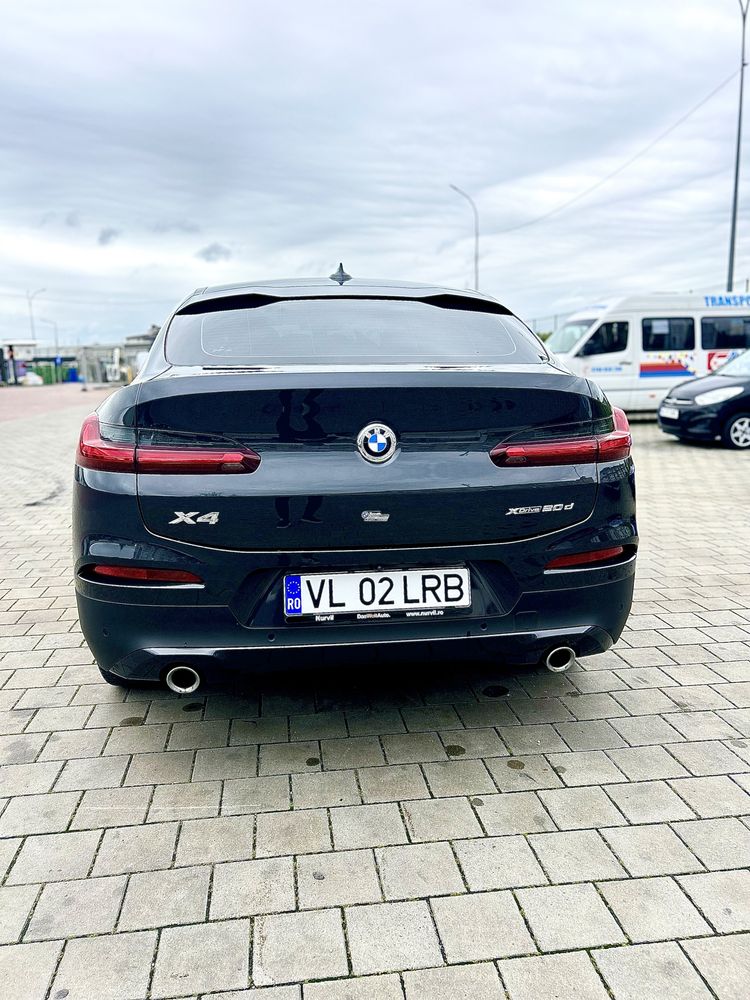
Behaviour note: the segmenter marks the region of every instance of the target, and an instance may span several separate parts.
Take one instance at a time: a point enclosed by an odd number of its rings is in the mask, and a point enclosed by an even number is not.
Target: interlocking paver
[[[493,758],[485,761],[487,768],[491,774],[496,785],[501,792],[522,791],[538,789],[562,787],[562,780],[555,772],[546,757],[539,755],[531,756]]]
[[[699,861],[676,835],[669,826],[661,824],[615,828],[602,830],[602,834],[621,862],[632,876],[663,875],[699,871],[702,867]]]
[[[635,824],[667,822],[673,820],[681,820],[694,818],[694,811],[663,781],[648,781],[629,784],[613,785],[607,788],[607,793],[630,822]],[[679,788],[679,784],[673,787]]]
[[[476,963],[476,964],[411,972],[405,973],[406,1000],[475,1000],[480,997],[484,1000],[502,1000],[503,994],[497,971],[491,963]]]
[[[464,892],[463,881],[450,845],[443,842],[436,843],[414,844],[377,849],[376,854],[385,897],[389,900],[416,899],[434,895]]]
[[[468,799],[463,797],[410,801],[402,806],[410,838],[414,841],[444,840],[476,836],[482,834],[482,829]],[[483,799],[476,802],[488,801]],[[498,797],[493,795],[492,800]]]
[[[557,825],[561,829],[582,829],[594,827],[606,827],[626,823],[624,817],[607,796],[602,788],[593,786],[561,789],[545,790],[539,792],[539,797]]]
[[[674,829],[707,868],[713,870],[737,868],[750,866],[750,830],[735,818],[687,821],[674,824]]]
[[[455,841],[454,848],[470,890],[475,891],[510,888],[545,884],[547,880],[525,837],[519,836],[503,836]]]
[[[422,766],[433,795],[440,797],[462,796],[494,793],[497,789],[487,768],[482,760],[470,759],[427,763]]]
[[[253,852],[253,842],[254,826],[252,817],[219,817],[208,819],[187,820],[182,823],[175,861],[177,865],[192,865],[206,863],[235,861],[250,858]]]
[[[438,940],[427,903],[423,901],[408,902],[393,902],[346,908],[345,917],[353,970],[355,974],[363,975],[373,973],[424,968],[441,965],[443,961]]]
[[[211,919],[221,919],[295,910],[294,873],[293,858],[283,857],[216,864],[214,872],[210,912]],[[204,893],[202,898],[204,910],[206,897]],[[195,869],[184,869],[189,873]],[[194,920],[202,918],[197,915]]]
[[[248,978],[250,922],[246,920],[234,920],[166,928],[161,934],[153,979],[151,994],[153,998],[166,998],[194,993],[241,988],[247,985]]]
[[[128,885],[118,924],[120,930],[140,930],[168,925],[195,923],[205,918],[211,870],[206,866],[188,868],[179,868],[156,872],[149,872],[131,875]]]
[[[559,951],[625,942],[625,935],[605,906],[592,884],[560,885],[518,890],[517,897],[541,951]]]
[[[59,939],[113,932],[127,883],[124,875],[111,877],[94,878],[47,884],[44,888],[23,940],[42,940]]]
[[[432,900],[432,907],[439,935],[449,963],[471,962],[532,953],[537,950],[510,891],[501,891],[449,896]]]
[[[52,986],[52,994],[72,1000],[85,1000],[94,996],[99,1000],[129,1000],[133,997],[144,996],[148,986],[152,959],[156,945],[156,931],[142,931],[74,939],[67,943]]]
[[[7,884],[21,884],[65,880],[85,877],[89,872],[101,835],[100,831],[65,833],[31,836],[26,839],[7,877]]]
[[[746,1000],[747,992],[747,985],[750,980],[750,934],[738,934],[733,936],[708,938],[684,942],[683,946],[693,963],[720,1000]]]
[[[386,803],[335,808],[330,811],[331,826],[333,831],[334,846],[338,850],[345,850],[403,843],[408,839],[397,803]]]
[[[294,813],[265,813],[257,815],[256,852],[257,857],[282,856],[292,854],[315,853],[332,848],[328,820],[325,810],[302,810]]]
[[[320,772],[292,775],[292,797],[295,809],[331,806],[339,806],[359,804],[361,799],[356,780],[355,771],[343,771]]]
[[[176,822],[142,827],[134,826],[104,830],[104,835],[97,853],[92,876],[154,870],[168,867],[172,858],[178,830]]]
[[[364,802],[369,803],[410,800],[429,797],[430,793],[423,774],[418,764],[404,764],[385,767],[368,767],[359,769],[358,774],[359,784]]]
[[[305,984],[303,990],[303,1000],[405,1000],[399,976],[394,974],[385,974],[365,977],[349,978],[342,980],[331,980]],[[266,988],[247,995],[246,1000],[297,1000],[297,994],[279,995],[272,993],[273,988]],[[295,988],[279,987],[278,990]]]
[[[711,933],[711,928],[672,879],[664,877],[658,877],[603,883],[600,889],[609,906],[633,942],[648,942],[703,935]],[[692,878],[703,878],[707,876],[688,876]]]
[[[27,886],[7,886],[0,888],[0,944],[11,944],[19,941],[30,913],[36,902],[39,892],[39,887],[34,885]]]
[[[716,930],[723,933],[750,930],[750,872],[746,869],[714,872],[679,877],[678,881],[688,895],[712,924]]]
[[[66,830],[80,800],[80,793],[69,792],[41,795],[25,795],[16,797],[9,802],[0,816],[0,837],[57,832]]]
[[[0,948],[0,996],[21,1000],[38,1000],[46,996],[62,946],[59,942],[51,942],[7,945]]]
[[[645,997],[657,997],[661,1000],[710,1000],[711,994],[676,943],[645,944],[594,951],[593,956],[616,1000],[641,1000]]]
[[[555,825],[536,793],[530,792],[513,793],[485,796],[475,800],[476,811],[487,833],[491,835],[524,834],[554,830]]]
[[[351,851],[337,851],[324,854],[300,856],[296,861],[299,908],[317,908],[376,902],[381,900],[382,896],[374,856],[371,850],[355,850]],[[292,905],[290,909],[294,908],[294,897],[292,891]]]
[[[551,881],[555,883],[589,881],[622,877],[627,874],[596,829],[532,835],[528,840]]]
[[[727,776],[708,777],[686,778],[671,782],[671,786],[689,805],[699,817],[704,818],[750,814],[750,795]],[[688,817],[674,817],[675,819]]]
[[[578,1000],[607,1000],[609,995],[585,952],[577,952],[502,960],[498,963],[501,976],[511,1000],[561,1000],[574,997]]]
[[[258,917],[254,926],[253,982],[260,986],[345,975],[349,971],[340,911],[329,909]]]

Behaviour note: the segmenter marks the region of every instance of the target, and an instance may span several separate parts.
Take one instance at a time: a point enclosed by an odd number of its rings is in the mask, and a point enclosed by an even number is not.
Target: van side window
[[[604,323],[595,331],[578,352],[577,356],[586,356],[610,353],[625,350],[627,346],[628,336],[628,321],[614,321]]]
[[[736,349],[743,350],[750,347],[750,316],[742,317],[714,317],[701,319],[701,331],[702,347],[707,350],[722,349]]]
[[[693,318],[653,318],[642,320],[642,342],[644,351],[668,351],[691,350],[695,348],[695,327]]]

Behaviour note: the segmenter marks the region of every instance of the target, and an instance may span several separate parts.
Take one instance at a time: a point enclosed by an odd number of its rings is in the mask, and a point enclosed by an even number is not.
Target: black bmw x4
[[[448,640],[493,640],[504,662],[567,668],[576,656],[603,652],[619,637],[630,609],[637,544],[634,475],[627,421],[592,382],[569,373],[517,317],[490,296],[420,285],[348,279],[341,268],[333,277],[199,289],[183,302],[164,325],[137,380],[113,393],[83,424],[76,460],[74,528],[76,590],[82,628],[105,679],[115,684],[164,681],[173,691],[190,692],[219,667],[273,669],[273,650]]]

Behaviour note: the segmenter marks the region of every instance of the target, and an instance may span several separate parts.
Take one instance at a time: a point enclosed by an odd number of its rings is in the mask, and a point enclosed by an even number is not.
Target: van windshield
[[[718,369],[712,374],[717,374],[734,377],[739,376],[750,376],[750,350],[748,350],[726,363]]]
[[[591,327],[596,321],[596,317],[568,321],[556,330],[547,341],[548,348],[558,354],[569,354],[580,339]]]

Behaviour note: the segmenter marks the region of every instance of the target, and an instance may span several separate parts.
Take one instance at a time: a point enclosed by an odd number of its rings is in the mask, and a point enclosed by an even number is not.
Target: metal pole
[[[738,196],[741,150],[741,141],[745,60],[746,32],[746,22],[750,0],[738,0],[742,19],[742,29],[740,85],[737,130],[732,210],[730,236],[727,287],[728,292],[733,292],[736,231],[738,204]]]
[[[35,330],[33,312],[33,299],[38,295],[44,292],[45,288],[41,288],[32,293],[27,290],[26,294],[28,303],[29,317],[32,340],[35,340]]]
[[[450,188],[466,199],[469,203],[472,209],[474,220],[474,290],[478,291],[479,285],[479,219],[477,207],[472,197],[463,190],[454,184],[449,184]],[[750,0],[746,0],[749,4]]]
[[[59,339],[58,326],[57,322],[52,320],[41,317],[39,317],[39,321],[51,325],[54,330],[54,343],[55,353],[54,376],[54,381],[56,385],[59,381],[58,376],[58,368],[56,360],[59,353]]]

